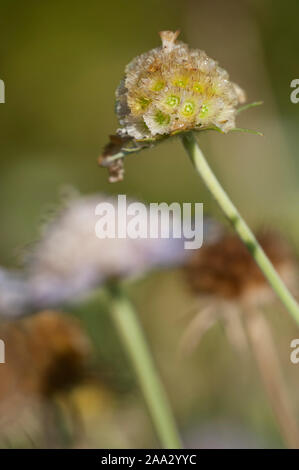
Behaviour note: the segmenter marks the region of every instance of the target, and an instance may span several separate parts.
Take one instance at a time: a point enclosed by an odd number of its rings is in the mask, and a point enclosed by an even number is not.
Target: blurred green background
[[[0,77],[6,84],[6,103],[0,105],[0,264],[10,267],[17,266],[24,248],[38,236],[40,225],[53,205],[57,204],[64,187],[74,186],[83,193],[98,192],[126,194],[148,202],[165,201],[204,202],[205,212],[222,217],[211,198],[193,171],[179,140],[173,140],[146,152],[127,158],[125,181],[114,186],[108,183],[106,171],[97,167],[97,157],[118,124],[114,113],[114,93],[126,65],[134,56],[159,45],[159,30],[180,28],[182,40],[205,51],[229,71],[232,79],[247,91],[248,101],[264,100],[264,105],[241,115],[238,125],[262,131],[265,137],[234,133],[224,136],[212,133],[200,137],[202,146],[216,172],[245,217],[253,227],[274,226],[287,235],[299,250],[298,195],[299,160],[298,143],[299,106],[290,102],[290,81],[298,77],[298,26],[299,4],[295,0],[227,1],[216,0],[210,3],[198,0],[101,1],[97,0],[79,1],[54,0],[41,2],[33,1],[0,0]],[[231,433],[236,446],[241,435],[248,446],[284,446],[257,376],[255,366],[249,362],[245,367],[231,349],[220,328],[213,329],[193,356],[182,362],[176,356],[177,341],[185,321],[184,314],[190,310],[190,298],[180,272],[154,274],[130,287],[131,295],[138,307],[184,435],[196,446],[197,433],[219,441]],[[120,410],[127,409],[119,424],[104,433],[99,415],[96,428],[100,434],[100,443],[94,429],[84,445],[119,447],[152,446],[156,442],[128,364],[118,343],[104,305],[100,309],[94,304],[71,312],[81,319],[92,336],[97,351],[96,360],[106,370]],[[281,309],[270,313],[282,363],[299,418],[298,369],[289,363],[289,342],[299,333],[285,312]],[[130,412],[136,418],[133,428]]]

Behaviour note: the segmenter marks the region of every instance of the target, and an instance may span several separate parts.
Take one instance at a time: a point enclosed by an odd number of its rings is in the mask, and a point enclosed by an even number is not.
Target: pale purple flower
[[[99,217],[95,212],[97,205],[104,202],[112,203],[117,216],[117,198],[100,194],[85,196],[77,196],[70,199],[43,228],[40,238],[31,248],[25,257],[25,277],[15,274],[10,275],[6,272],[4,277],[5,281],[2,289],[0,281],[0,309],[2,313],[10,310],[14,313],[35,309],[45,308],[75,301],[86,296],[110,280],[139,277],[154,269],[166,268],[184,263],[191,251],[184,248],[184,241],[183,234],[179,239],[170,234],[170,238],[97,238],[95,228]],[[207,221],[205,228],[207,235],[217,232],[213,222]],[[174,215],[170,225],[175,227],[181,224],[181,220]],[[145,224],[149,221],[146,214],[140,222]],[[162,211],[162,217],[168,217],[168,213]],[[11,288],[4,294],[8,283]]]

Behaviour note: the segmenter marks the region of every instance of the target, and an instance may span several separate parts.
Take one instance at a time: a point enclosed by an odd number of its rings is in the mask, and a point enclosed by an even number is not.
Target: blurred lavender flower
[[[152,239],[108,238],[98,239],[95,232],[96,223],[99,217],[95,213],[96,206],[100,203],[107,202],[114,204],[116,217],[117,215],[116,199],[99,195],[73,198],[44,228],[41,239],[35,245],[27,257],[27,265],[31,282],[33,282],[39,299],[43,302],[60,302],[74,296],[78,296],[110,279],[126,276],[136,276],[156,267],[168,265],[181,261],[184,256],[183,239]]]
[[[12,316],[17,315],[21,312],[24,311],[31,302],[31,294],[29,284],[25,277],[20,273],[16,271],[11,271],[0,268],[0,313],[8,313]]]
[[[35,243],[26,255],[25,262],[25,275],[0,271],[0,313],[14,315],[21,313],[29,309],[39,309],[54,306],[66,302],[75,301],[89,293],[109,280],[126,277],[136,277],[156,268],[167,267],[183,263],[192,250],[184,250],[184,238],[146,238],[108,238],[100,239],[96,236],[95,227],[99,217],[95,214],[96,205],[103,202],[109,202],[114,206],[117,219],[117,199],[112,197],[105,197],[102,193],[93,195],[72,197],[43,228],[40,240]],[[217,229],[208,220],[205,228],[208,236]],[[181,224],[181,220],[174,216],[171,225]],[[170,215],[162,210],[160,220]],[[149,222],[144,218],[144,224]]]

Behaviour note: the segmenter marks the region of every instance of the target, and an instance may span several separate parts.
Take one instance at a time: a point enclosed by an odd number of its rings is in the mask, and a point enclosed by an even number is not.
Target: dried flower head
[[[245,246],[236,235],[228,234],[214,244],[203,246],[201,250],[197,251],[190,260],[188,265],[187,272],[189,283],[193,292],[197,294],[210,295],[225,299],[250,302],[254,302],[263,301],[272,297],[272,290],[261,271],[255,262]],[[263,232],[258,235],[258,240],[279,274],[280,274],[287,284],[291,284],[295,276],[295,265],[291,251],[286,242],[276,232]]]
[[[293,448],[298,448],[299,434],[297,423],[295,419],[292,404],[288,396],[288,392],[270,328],[261,308],[274,298],[274,294],[263,275],[246,248],[236,235],[228,234],[213,244],[204,247],[191,259],[187,270],[189,283],[193,292],[205,302],[204,307],[194,317],[186,328],[180,343],[180,349],[183,354],[190,353],[198,344],[203,336],[217,321],[221,321],[229,341],[241,357],[249,357],[249,344],[256,361],[269,401],[288,447]],[[296,275],[296,266],[290,249],[287,244],[276,232],[264,232],[259,235],[258,240],[279,274],[290,288],[295,287]]]
[[[202,336],[217,320],[222,319],[229,339],[237,349],[243,350],[247,343],[241,319],[243,312],[262,307],[275,299],[274,294],[271,288],[245,246],[235,234],[224,234],[222,237],[196,251],[187,263],[186,270],[187,280],[192,293],[196,295],[199,311],[191,321],[183,336],[182,343],[182,349],[190,351],[196,346]],[[277,233],[269,231],[258,234],[258,240],[280,275],[290,288],[294,288],[297,277],[296,266],[293,255],[287,243]]]
[[[179,32],[164,31],[160,33],[162,41],[162,46],[141,55],[134,59],[126,68],[125,77],[119,86],[116,93],[117,100],[116,109],[121,125],[120,132],[137,140],[150,139],[159,135],[167,135],[198,128],[200,129],[215,126],[226,132],[235,127],[236,106],[244,100],[244,95],[240,88],[229,80],[228,73],[217,65],[215,61],[207,56],[203,51],[189,48],[186,44],[176,41]]]
[[[162,42],[161,46],[139,56],[126,66],[124,77],[116,91],[116,112],[121,126],[116,133],[123,141],[114,142],[118,136],[113,136],[100,160],[101,165],[107,166],[107,157],[117,154],[122,146],[128,152],[135,151],[164,137],[191,130],[202,130],[214,128],[226,133],[235,127],[235,120],[238,104],[245,102],[245,95],[239,86],[230,81],[228,73],[202,51],[197,49],[191,49],[183,43],[176,40],[180,32],[162,31],[160,34]],[[114,170],[111,181],[122,179],[123,172],[115,176],[115,160],[113,164]]]
[[[64,415],[66,407],[72,407],[73,413],[69,422],[73,429],[78,426],[77,407],[74,414],[74,403],[69,401],[71,392],[88,384],[93,374],[90,361],[92,350],[92,346],[88,337],[78,320],[63,313],[52,311],[44,311],[32,316],[12,321],[0,321],[0,336],[5,342],[5,364],[1,364],[0,371],[0,442],[11,445],[19,444],[29,446],[34,442],[36,446],[61,446],[61,436],[59,432],[59,423],[57,419],[57,409]],[[59,406],[62,399],[64,407]]]
[[[6,343],[6,363],[0,370],[0,395],[2,404],[8,401],[15,395],[26,397],[47,397],[55,393],[68,388],[83,380],[88,374],[88,363],[91,352],[91,345],[89,340],[78,321],[64,314],[52,311],[45,311],[32,316],[19,320],[0,323],[0,336]]]

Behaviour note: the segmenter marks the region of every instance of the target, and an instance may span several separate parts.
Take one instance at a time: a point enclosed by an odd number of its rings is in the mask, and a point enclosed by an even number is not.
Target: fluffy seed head
[[[160,33],[163,45],[135,58],[125,69],[125,75],[116,92],[116,110],[121,126],[118,132],[123,136],[129,136],[137,140],[151,140],[159,137],[193,129],[203,129],[216,126],[225,133],[235,127],[236,106],[245,100],[244,92],[235,84],[230,81],[228,74],[225,70],[219,67],[215,61],[207,56],[205,52],[195,49],[190,49],[185,43],[175,41],[179,32],[164,31]]]
[[[253,303],[263,303],[272,299],[272,291],[259,268],[246,248],[236,235],[228,234],[213,244],[207,245],[198,250],[190,260],[187,269],[187,275],[190,287],[194,293],[201,295],[212,295],[221,299],[243,301]],[[273,232],[263,232],[258,236],[258,240],[280,275],[287,284],[292,287],[296,278],[296,269],[292,254],[286,242],[277,234]]]
[[[114,210],[110,221],[114,223],[118,216],[119,209],[116,198],[106,197],[102,194],[71,198],[65,205],[44,228],[41,238],[32,248],[27,255],[26,269],[29,274],[28,284],[32,301],[39,309],[57,305],[65,301],[75,301],[78,297],[86,295],[93,289],[112,279],[128,276],[138,276],[152,269],[160,267],[167,267],[180,262],[185,258],[184,242],[182,238],[122,238],[117,236],[117,230],[114,238],[97,238],[95,230],[96,224],[99,218],[94,211],[99,203],[110,203]],[[147,214],[143,214],[142,224],[147,224]],[[127,223],[133,218],[128,216]]]

